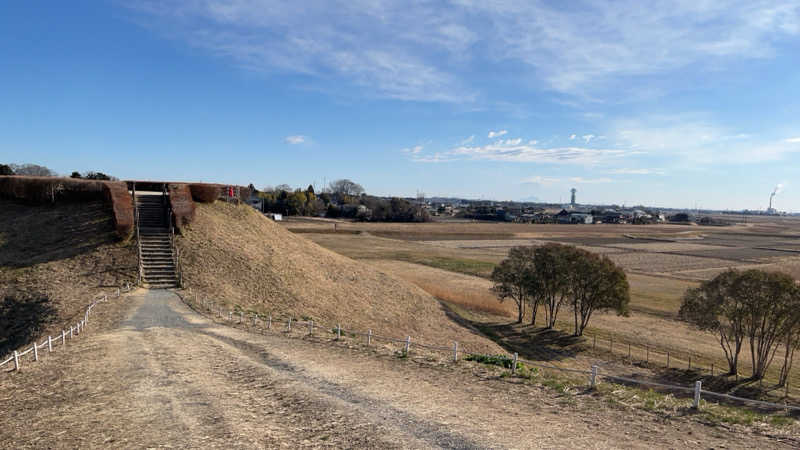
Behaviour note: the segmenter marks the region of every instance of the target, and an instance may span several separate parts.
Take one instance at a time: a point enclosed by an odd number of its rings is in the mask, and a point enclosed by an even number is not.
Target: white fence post
[[[73,326],[70,327],[69,337],[72,339],[73,337]]]
[[[121,296],[121,292],[120,288],[117,288],[116,295],[116,297],[120,297]]]
[[[34,357],[34,361],[39,361],[38,350],[38,346],[35,340],[33,345]]]
[[[454,342],[454,348],[453,346],[454,352],[454,362],[457,362],[458,360],[458,342]]]
[[[229,311],[229,313],[228,320],[231,321],[232,321],[232,311]]]
[[[271,329],[272,319],[271,313],[268,318],[268,324],[267,328],[270,329]]]
[[[592,365],[591,368],[590,386],[593,390],[596,386],[597,369],[597,365]]]
[[[518,353],[515,352],[513,355],[512,368],[512,374],[515,374],[516,372],[517,363],[518,359]]]
[[[693,407],[695,409],[699,409],[700,397],[701,391],[701,387],[702,383],[699,380],[695,382],[694,392]]]
[[[407,336],[407,338],[405,342],[404,353],[406,355],[408,354],[411,340],[410,336]]]
[[[49,352],[52,352],[52,337],[50,336],[48,336],[48,348]]]
[[[313,335],[314,324],[312,319],[310,322],[309,320],[309,335]]]
[[[337,324],[337,339],[338,341],[341,337],[341,329],[340,324]]]
[[[20,370],[20,366],[18,350],[17,352],[15,349],[14,353],[14,357],[15,369],[16,371]]]
[[[370,329],[368,330],[367,339],[367,345],[369,346],[371,343],[372,334],[372,330]]]
[[[291,332],[292,317],[291,319],[291,316],[288,320],[287,325],[288,326],[287,331],[290,332]]]
[[[255,327],[257,324],[257,320],[258,316],[256,315],[254,315],[253,318],[253,326]]]
[[[61,339],[62,343],[62,346],[66,345],[65,344],[65,330],[62,329]]]
[[[239,323],[242,323],[243,321],[243,312],[240,312]]]

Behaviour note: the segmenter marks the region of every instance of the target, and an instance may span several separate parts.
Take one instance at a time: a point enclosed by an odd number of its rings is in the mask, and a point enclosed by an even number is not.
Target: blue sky
[[[99,170],[124,178],[186,180],[302,186],[345,177],[361,182],[370,193],[385,195],[438,195],[501,199],[537,198],[546,201],[567,201],[570,187],[578,188],[578,201],[700,208],[765,208],[771,191],[780,185],[776,207],[800,211],[800,5],[795,2],[672,1],[668,2],[613,1],[546,2],[505,0],[407,1],[122,1],[4,2],[0,9],[0,161],[40,163],[60,172]]]

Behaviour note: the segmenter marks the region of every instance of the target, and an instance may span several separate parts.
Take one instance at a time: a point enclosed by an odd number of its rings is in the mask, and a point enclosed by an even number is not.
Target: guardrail
[[[84,332],[94,307],[100,303],[108,301],[108,294],[99,294],[94,297],[93,301],[85,310],[83,319],[78,322],[74,325],[70,325],[69,329],[63,329],[60,335],[53,336],[49,335],[43,343],[39,344],[35,341],[30,347],[22,351],[16,350],[6,359],[0,362],[0,368],[13,362],[14,371],[21,370],[22,358],[32,353],[32,360],[37,363],[40,359],[40,349],[47,348],[47,353],[51,353],[53,349],[59,346],[64,347],[68,339],[72,339],[76,336]],[[122,292],[130,292],[132,288],[128,282],[124,288],[116,288],[115,295],[118,299]]]
[[[184,293],[181,297],[185,303],[196,310],[201,306],[224,321],[260,328],[265,331],[277,331],[288,335],[299,330],[307,332],[306,336],[313,336],[315,332],[325,334],[334,334],[337,340],[341,340],[343,336],[363,337],[367,346],[372,345],[374,340],[402,344],[402,355],[407,356],[413,347],[417,347],[436,352],[444,352],[455,362],[468,355],[482,355],[459,346],[459,342],[453,342],[451,346],[432,345],[414,341],[411,336],[400,338],[376,334],[372,330],[362,331],[342,328],[340,324],[333,326],[309,320],[298,321],[291,318],[284,320],[275,319],[271,314],[265,316],[252,313],[246,314],[223,309],[208,299],[202,299],[195,292],[193,302],[191,296]],[[587,370],[559,367],[554,365],[522,359],[517,353],[500,355],[508,359],[512,374],[516,373],[520,363],[533,367],[572,374],[585,375],[588,379],[588,388],[595,389],[601,378],[620,384],[630,384],[655,388],[692,393],[692,408],[699,409],[701,397],[706,396],[723,400],[788,411],[800,411],[800,406],[755,400],[702,389],[702,381],[696,381],[693,387],[667,384],[638,379],[623,377],[601,372],[599,365],[593,365]]]

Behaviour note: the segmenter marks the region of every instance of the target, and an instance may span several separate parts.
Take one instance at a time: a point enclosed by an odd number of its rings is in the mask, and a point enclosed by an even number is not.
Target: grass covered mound
[[[287,230],[248,206],[218,202],[210,204],[198,204],[195,221],[187,228],[179,241],[184,279],[187,286],[232,307],[284,317],[308,318],[331,325],[341,323],[342,327],[400,337],[410,335],[413,341],[448,346],[454,341],[470,351],[483,352],[497,352],[501,350],[495,344],[450,319],[440,304],[422,289],[361,263],[337,254]]]
[[[135,248],[131,242],[121,242],[116,233],[112,212],[108,205],[100,200],[33,206],[7,200],[0,200],[0,357],[31,342],[34,338],[59,333],[63,326],[76,321],[96,294],[135,280],[137,268]]]

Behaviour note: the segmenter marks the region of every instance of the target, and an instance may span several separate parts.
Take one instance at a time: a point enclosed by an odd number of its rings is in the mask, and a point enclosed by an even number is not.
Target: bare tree
[[[529,289],[531,285],[530,278],[533,274],[533,261],[534,247],[512,247],[509,252],[508,258],[504,259],[492,272],[491,278],[494,283],[492,290],[498,297],[501,302],[508,298],[512,299],[518,307],[518,323],[522,322],[525,311],[525,306],[530,297]],[[533,305],[533,315],[532,324],[535,320],[536,305]]]
[[[341,180],[336,180],[330,183],[330,188],[331,192],[335,194],[339,194],[347,196],[359,196],[365,192],[364,188],[359,184],[352,181],[348,179],[339,179]]]
[[[14,171],[16,175],[29,176],[33,176],[48,177],[57,176],[57,173],[46,167],[34,164],[20,164],[22,165],[11,164],[10,167]]]

